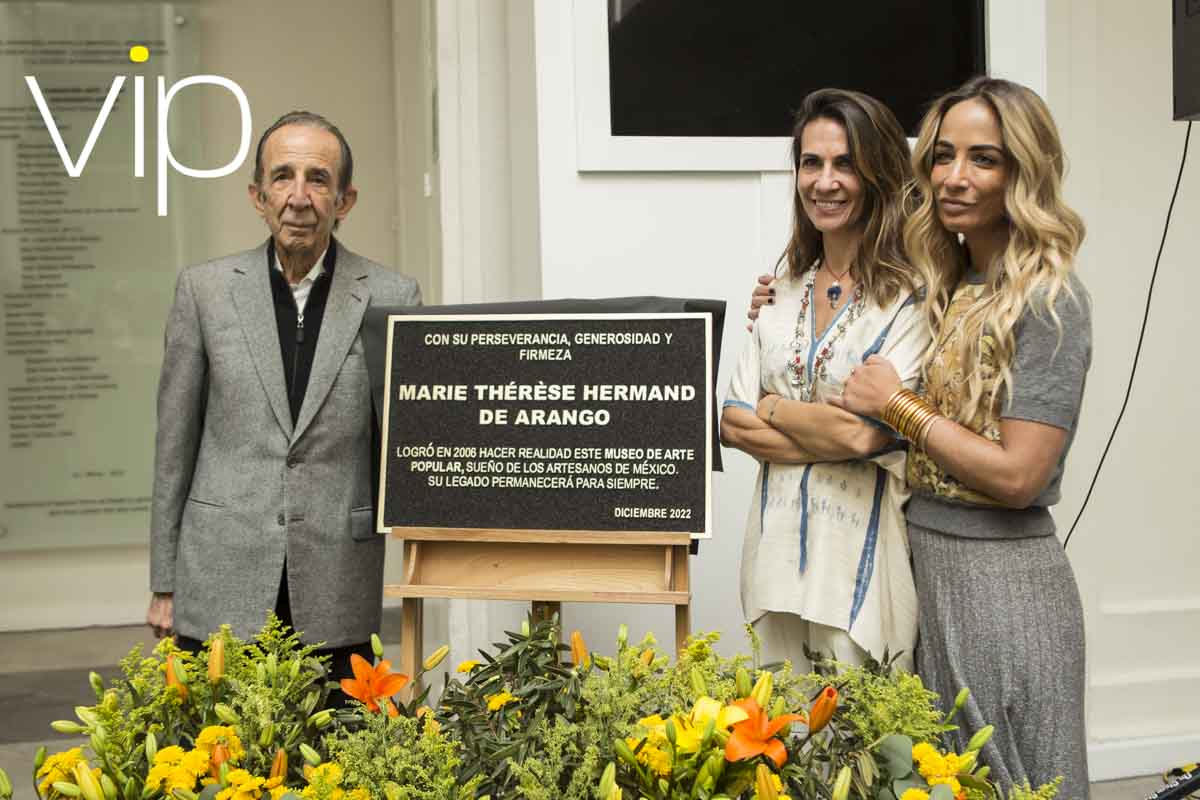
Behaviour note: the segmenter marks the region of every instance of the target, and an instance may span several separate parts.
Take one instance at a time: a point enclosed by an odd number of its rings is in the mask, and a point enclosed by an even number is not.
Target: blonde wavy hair
[[[909,258],[925,281],[928,322],[933,338],[924,358],[925,368],[943,343],[939,333],[953,293],[968,267],[968,253],[955,234],[944,227],[938,217],[931,177],[942,120],[953,105],[976,98],[988,104],[999,123],[1009,172],[1005,194],[1005,214],[1008,224],[1008,242],[992,264],[974,266],[985,273],[986,289],[966,311],[959,324],[958,363],[963,365],[968,391],[955,419],[965,425],[975,418],[985,398],[982,370],[984,336],[991,336],[999,374],[987,399],[987,408],[994,408],[998,397],[1011,397],[1016,322],[1028,306],[1037,316],[1049,315],[1062,339],[1063,327],[1054,306],[1063,289],[1078,302],[1069,282],[1076,255],[1086,233],[1082,218],[1065,203],[1062,194],[1064,155],[1057,128],[1044,101],[1030,89],[1010,81],[981,76],[936,100],[923,119],[913,154],[914,179],[905,193],[913,209],[904,226],[904,242]]]
[[[896,299],[903,288],[913,292],[917,288],[913,269],[904,253],[903,240],[904,209],[901,204],[904,188],[912,179],[908,143],[903,129],[890,109],[874,98],[859,92],[828,88],[815,91],[806,96],[794,119],[792,149],[794,173],[799,170],[802,154],[802,133],[808,124],[819,119],[828,119],[840,124],[845,131],[851,162],[864,187],[864,201],[858,222],[863,231],[858,249],[851,261],[850,273],[866,295],[883,308]],[[786,262],[790,276],[798,279],[817,260],[824,255],[822,234],[811,222],[803,208],[799,192],[793,180],[793,224],[790,240],[775,267]]]

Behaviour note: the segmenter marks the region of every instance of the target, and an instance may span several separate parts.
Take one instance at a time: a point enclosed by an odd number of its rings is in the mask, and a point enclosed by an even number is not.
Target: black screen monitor
[[[1200,0],[1172,0],[1173,17],[1173,72],[1174,120],[1200,120]]]

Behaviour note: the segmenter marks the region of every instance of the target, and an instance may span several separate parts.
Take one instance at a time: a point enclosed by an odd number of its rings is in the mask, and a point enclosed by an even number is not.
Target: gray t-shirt
[[[1061,341],[1058,330],[1039,297],[1020,315],[1015,330],[1015,352],[1012,367],[1012,400],[1001,405],[1000,417],[1044,423],[1067,430],[1068,437],[1053,475],[1046,487],[1027,509],[1015,509],[973,505],[944,498],[916,489],[906,511],[910,523],[960,537],[997,539],[1052,535],[1056,528],[1047,507],[1059,501],[1064,464],[1075,435],[1092,347],[1091,300],[1082,283],[1072,273],[1067,286],[1056,297],[1054,307],[1062,326]],[[978,282],[982,277],[968,275],[968,281]]]

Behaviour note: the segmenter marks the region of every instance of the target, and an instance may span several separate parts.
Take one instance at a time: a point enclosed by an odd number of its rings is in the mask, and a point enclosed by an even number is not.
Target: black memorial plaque
[[[712,405],[710,316],[702,313],[673,314],[448,316],[398,315],[389,317],[379,522],[381,533],[399,527],[681,532],[709,534]]]

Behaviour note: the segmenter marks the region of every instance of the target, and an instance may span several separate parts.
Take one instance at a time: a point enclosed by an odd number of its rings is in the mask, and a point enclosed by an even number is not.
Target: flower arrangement
[[[1000,796],[977,757],[992,731],[980,730],[962,754],[939,750],[939,742],[967,698],[961,694],[949,714],[942,715],[918,677],[893,670],[887,658],[856,668],[824,663],[815,674],[794,674],[789,665],[760,665],[756,639],[752,654],[725,658],[715,652],[716,634],[696,635],[672,663],[649,636],[633,643],[621,625],[613,655],[591,652],[578,631],[562,644],[557,619],[525,624],[448,675],[435,708],[424,705],[428,688],[404,705],[394,698],[411,678],[392,672],[389,661],[354,660],[354,676],[334,684],[321,658],[272,619],[253,641],[244,643],[222,628],[195,657],[164,641],[149,658],[134,650],[122,661],[123,678],[108,686],[92,675],[97,705],[75,709],[78,720],[53,723],[58,732],[88,735],[88,745],[35,759],[33,781],[39,800],[300,800],[453,800],[522,797],[532,800],[793,800],[990,800]],[[1058,788],[1055,784],[1012,789],[1007,800],[1050,800]],[[426,659],[415,681],[448,655],[445,646]],[[334,690],[352,699],[349,709],[326,708]],[[0,800],[11,800],[12,782],[0,771]],[[384,655],[378,637],[372,637],[377,658]]]

